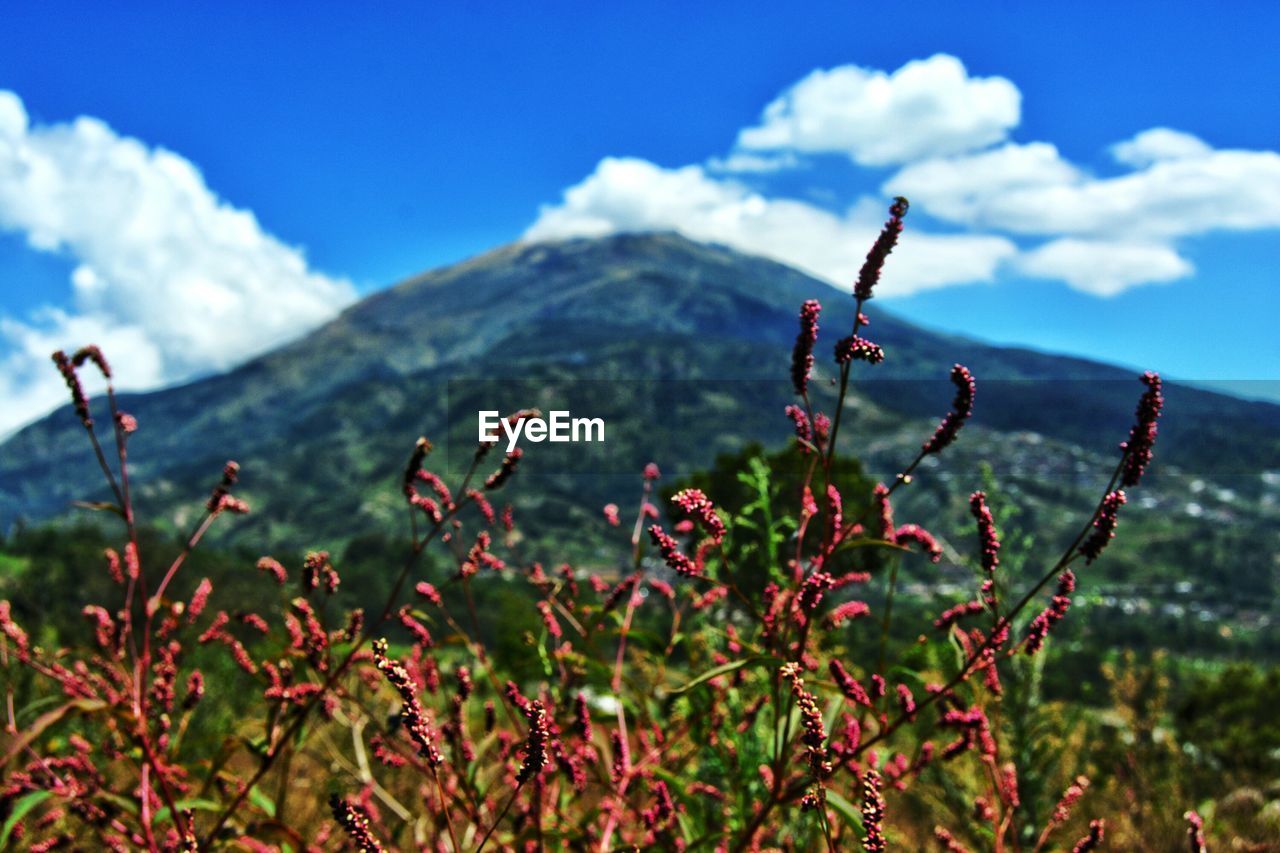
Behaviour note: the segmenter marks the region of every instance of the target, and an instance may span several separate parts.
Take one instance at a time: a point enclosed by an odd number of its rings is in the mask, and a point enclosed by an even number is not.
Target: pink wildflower
[[[679,574],[692,577],[702,574],[695,562],[680,551],[677,542],[659,526],[655,524],[648,529],[652,542],[658,549],[668,567]]]
[[[885,356],[884,350],[878,344],[856,335],[851,335],[839,340],[835,346],[835,362],[844,365],[856,360],[865,361],[873,365],[883,363]]]
[[[881,793],[881,776],[875,769],[867,769],[863,775],[862,815],[864,832],[863,845],[866,853],[884,853],[887,849],[887,842],[883,830],[883,823],[885,815],[885,802]]]
[[[889,209],[890,216],[868,254],[854,287],[853,294],[859,302],[872,298],[874,288],[880,278],[885,261],[894,248],[903,229],[903,218],[910,207],[906,198],[896,197]]]
[[[1148,387],[1140,399],[1135,414],[1136,420],[1127,441],[1120,445],[1125,454],[1120,484],[1124,489],[1138,485],[1153,456],[1153,448],[1157,433],[1157,422],[1163,406],[1162,385],[1160,376],[1153,372],[1145,372],[1140,380]]]
[[[1093,524],[1093,530],[1089,537],[1080,547],[1080,553],[1086,557],[1086,565],[1097,559],[1115,534],[1118,512],[1127,500],[1125,492],[1120,490],[1110,492],[1104,497],[1101,507]]]
[[[923,446],[923,452],[927,454],[936,454],[951,444],[955,439],[966,420],[970,417],[976,392],[976,383],[970,371],[962,365],[955,364],[951,373],[951,381],[957,388],[951,409],[939,425],[934,434]]]
[[[719,544],[723,539],[726,532],[724,523],[716,512],[712,502],[701,490],[690,488],[677,493],[671,500],[686,513],[695,518],[711,537],[714,543]]]
[[[1030,625],[1025,643],[1025,647],[1027,655],[1034,655],[1042,648],[1046,638],[1053,626],[1064,618],[1071,603],[1070,596],[1075,587],[1075,578],[1072,570],[1067,570],[1059,577],[1057,593],[1053,597],[1048,607],[1035,617]]]
[[[284,585],[287,580],[287,574],[282,564],[273,558],[269,557],[261,557],[257,563],[257,569],[271,574],[279,585]]]
[[[904,544],[908,542],[913,542],[920,546],[928,556],[931,562],[936,563],[940,562],[942,555],[942,548],[933,535],[923,528],[915,524],[901,525],[895,532],[894,539],[898,544]]]
[[[812,352],[818,335],[818,320],[821,310],[821,304],[816,300],[809,299],[802,304],[799,315],[800,329],[794,345],[792,359],[792,382],[797,395],[804,396],[807,392],[808,383],[814,360]]]

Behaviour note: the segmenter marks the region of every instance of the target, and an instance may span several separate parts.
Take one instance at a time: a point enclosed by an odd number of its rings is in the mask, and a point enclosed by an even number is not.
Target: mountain
[[[122,404],[142,425],[131,443],[132,471],[143,516],[185,529],[227,457],[243,464],[242,493],[256,510],[226,535],[265,548],[341,543],[362,532],[404,529],[396,480],[417,435],[425,433],[442,446],[436,461],[452,473],[471,456],[478,408],[569,407],[577,415],[604,416],[609,432],[605,445],[529,445],[518,484],[519,505],[560,530],[598,521],[603,500],[630,501],[639,467],[652,458],[671,471],[691,471],[752,437],[777,446],[790,434],[782,409],[792,398],[787,377],[798,306],[807,297],[824,302],[817,388],[829,398],[830,348],[852,317],[849,295],[773,261],[659,232],[510,246],[422,275],[366,298],[320,329],[227,373],[155,393],[122,395]],[[969,365],[980,383],[974,425],[955,448],[956,472],[912,490],[918,511],[956,504],[956,495],[976,486],[976,465],[983,459],[1050,524],[1085,509],[1113,466],[1142,388],[1132,372],[1081,359],[984,344],[924,330],[884,312],[872,301],[868,335],[887,350],[885,364],[857,369],[855,421],[842,437],[884,479],[912,454],[951,401],[947,375],[954,361]],[[1157,460],[1143,512],[1166,527],[1170,555],[1180,554],[1179,535],[1219,542],[1234,531],[1254,539],[1253,556],[1238,555],[1264,595],[1272,582],[1280,456],[1280,407],[1168,382]],[[24,429],[0,447],[0,525],[62,517],[73,501],[105,497],[85,439],[69,408]]]

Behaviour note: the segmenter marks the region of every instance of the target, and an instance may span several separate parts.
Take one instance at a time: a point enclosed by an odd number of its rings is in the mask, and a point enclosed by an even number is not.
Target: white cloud
[[[1019,256],[1015,266],[1023,273],[1034,277],[1063,280],[1077,290],[1103,297],[1115,295],[1135,285],[1171,281],[1191,275],[1195,268],[1168,246],[1157,244],[1120,243],[1065,238],[1052,241]]]
[[[567,190],[561,203],[543,208],[536,222],[524,234],[525,239],[538,240],[600,235],[621,231],[676,230],[695,240],[718,242],[800,267],[838,286],[850,286],[885,215],[883,206],[875,205],[877,212],[867,216],[865,204],[840,216],[798,200],[766,197],[733,181],[713,178],[699,165],[668,169],[638,158],[604,158],[589,177]],[[931,235],[910,230],[891,259],[878,292],[882,295],[901,295],[960,282],[980,282],[992,279],[1000,263],[1016,254],[1015,246],[1004,238],[979,235]]]
[[[755,173],[771,173],[803,166],[800,159],[790,152],[763,155],[737,151],[724,158],[712,157],[706,163],[707,169],[713,172],[750,174]]]
[[[117,133],[93,117],[44,126],[31,126],[22,101],[13,93],[0,90],[0,229],[22,234],[33,249],[63,254],[77,263],[72,276],[73,311],[44,310],[26,321],[6,317],[0,327],[6,371],[0,391],[13,401],[0,415],[0,434],[62,401],[56,372],[47,364],[49,351],[97,341],[117,365],[121,384],[146,388],[231,366],[318,325],[354,299],[352,284],[311,271],[301,251],[265,232],[252,213],[217,198],[190,160]]]
[[[1020,119],[1021,96],[1016,86],[1002,77],[971,77],[959,59],[942,53],[926,59],[909,62],[893,73],[851,65],[816,70],[786,90],[765,108],[759,125],[741,130],[737,142],[739,149],[845,153],[857,163],[874,166],[892,165],[926,157],[962,153],[1002,141]]]
[[[4,340],[7,352],[0,359],[0,397],[7,403],[0,411],[0,437],[35,416],[68,402],[67,392],[50,359],[51,352],[90,342],[97,343],[112,363],[113,369],[128,377],[128,385],[137,388],[155,387],[166,381],[163,355],[140,327],[108,322],[97,316],[71,315],[57,309],[46,308],[39,312],[33,323],[24,323],[0,317],[0,337]],[[103,384],[95,370],[84,370],[81,381],[89,393],[98,393]]]
[[[998,148],[958,158],[930,159],[906,166],[885,184],[885,192],[907,196],[917,206],[940,218],[977,227],[1000,225],[993,213],[1002,202],[1021,193],[1035,193],[1076,184],[1084,178],[1080,171],[1061,158],[1056,147],[1046,143],[1017,144],[1009,143]]]
[[[1055,147],[1046,143],[1010,144],[985,152],[908,164],[884,184],[884,192],[906,194],[919,208],[936,217],[967,228],[1057,239],[1031,252],[1020,267],[1030,274],[1059,278],[1080,290],[1107,294],[1141,284],[1165,282],[1190,274],[1192,266],[1177,254],[1176,240],[1223,230],[1247,231],[1280,228],[1280,155],[1273,151],[1218,150],[1189,134],[1154,128],[1110,148],[1113,156],[1133,170],[1115,177],[1096,177],[1064,160]]]
[[[1193,149],[1190,135],[1146,132],[1112,149],[1127,158],[1149,162],[1147,166],[1117,177],[1092,177],[1063,160],[1054,147],[1045,143],[1010,144],[994,150],[966,156],[929,160],[907,166],[885,183],[885,192],[902,193],[934,216],[975,228],[996,228],[1019,234],[1168,239],[1222,230],[1251,230],[1280,227],[1280,155],[1272,151]]]
[[[1208,155],[1213,151],[1204,141],[1193,135],[1167,128],[1153,128],[1140,133],[1131,139],[1112,146],[1111,153],[1118,163],[1140,168],[1165,160],[1191,159]]]
[[[880,224],[888,196],[907,195],[916,210],[953,226],[953,234],[927,233],[914,217],[881,290],[887,295],[990,280],[1003,271],[1059,280],[1080,291],[1105,297],[1139,285],[1168,282],[1191,275],[1195,267],[1177,251],[1179,239],[1218,231],[1280,228],[1280,153],[1216,149],[1192,134],[1164,127],[1148,129],[1108,148],[1123,173],[1101,177],[1070,161],[1050,142],[1017,142],[1008,138],[1020,121],[1021,92],[1003,77],[972,77],[957,58],[940,54],[888,72],[851,65],[813,71],[768,103],[758,124],[741,130],[729,154],[692,167],[662,168],[644,160],[606,158],[559,203],[544,207],[525,236],[531,239],[602,234],[622,230],[675,229],[697,239],[717,241],[793,264],[837,284],[848,284]],[[807,155],[841,153],[864,170],[896,164],[898,171],[882,184],[883,199],[859,198],[842,214],[828,198],[820,207],[793,197],[819,198],[823,162]],[[796,170],[807,169],[807,186],[798,186]],[[786,198],[768,188],[787,185]],[[751,190],[734,179],[751,177]]]

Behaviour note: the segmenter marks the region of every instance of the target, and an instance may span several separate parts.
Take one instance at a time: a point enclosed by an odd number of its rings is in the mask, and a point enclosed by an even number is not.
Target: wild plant
[[[942,850],[1094,850],[1106,831],[1090,802],[1091,781],[1081,776],[1062,789],[1042,825],[1027,826],[1016,749],[999,734],[1004,672],[1041,654],[1115,534],[1127,500],[1151,461],[1163,401],[1160,377],[1150,372],[1114,470],[1073,537],[1018,590],[1003,561],[1001,531],[985,491],[972,493],[974,584],[964,600],[940,602],[916,645],[938,653],[907,656],[891,642],[903,562],[940,563],[945,549],[924,523],[896,518],[894,498],[961,435],[979,397],[978,379],[962,364],[951,369],[952,407],[898,473],[868,492],[845,476],[849,400],[856,375],[893,357],[872,340],[868,309],[909,207],[899,197],[856,280],[851,308],[826,312],[816,299],[804,302],[790,365],[796,399],[786,407],[802,475],[777,506],[767,465],[740,472],[758,499],[731,513],[700,488],[681,488],[661,510],[656,463],[640,473],[630,523],[616,503],[604,507],[600,525],[621,538],[626,556],[610,571],[546,565],[524,554],[512,506],[495,507],[496,496],[519,474],[522,453],[479,443],[457,483],[432,471],[432,442],[418,439],[399,480],[411,539],[383,607],[335,613],[341,574],[331,555],[317,550],[294,568],[269,555],[245,569],[288,592],[278,613],[243,612],[204,580],[187,599],[172,596],[173,581],[213,523],[251,509],[235,494],[240,468],[228,461],[176,560],[158,567],[140,546],[129,473],[128,440],[141,425],[119,407],[107,361],[95,346],[55,357],[111,495],[99,508],[120,517],[121,544],[102,558],[120,598],[85,609],[91,630],[79,646],[40,649],[0,601],[3,665],[27,667],[42,681],[47,710],[20,726],[10,677],[3,763],[4,841],[43,851],[63,847],[166,850],[482,849],[884,849],[920,838],[920,814],[894,812],[926,772],[950,780],[969,817],[924,829]],[[493,661],[473,591],[496,577],[521,586],[532,602],[526,631],[538,678],[517,679]],[[205,702],[229,693],[253,694],[255,711],[212,752],[183,748]],[[85,368],[104,376],[111,431],[101,435],[79,378]],[[820,322],[841,328],[823,375],[836,390],[828,413],[816,391]],[[235,663],[216,683],[194,663],[213,650]],[[537,413],[511,413],[512,424]]]

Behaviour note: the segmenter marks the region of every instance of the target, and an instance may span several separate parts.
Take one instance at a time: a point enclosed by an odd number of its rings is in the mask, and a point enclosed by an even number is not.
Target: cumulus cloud
[[[1077,290],[1103,297],[1115,295],[1137,284],[1169,282],[1194,273],[1194,267],[1169,246],[1158,244],[1122,243],[1064,238],[1052,241],[1020,255],[1016,262],[1017,268],[1026,275],[1064,281]]]
[[[1195,137],[1142,134],[1116,147],[1120,156],[1149,163],[1144,167],[1116,177],[1093,177],[1065,162],[1050,144],[1008,145],[994,151],[909,164],[885,184],[885,191],[905,193],[931,214],[961,225],[1032,235],[1067,235],[1104,237],[1118,234],[1147,239],[1169,239],[1221,230],[1251,230],[1280,227],[1280,155],[1272,151],[1220,150],[1206,149],[1195,152],[1189,143]]]
[[[885,214],[882,206],[858,205],[840,216],[797,200],[767,197],[734,181],[715,179],[697,164],[671,170],[638,158],[604,158],[589,177],[565,191],[561,203],[543,208],[539,217],[523,236],[529,240],[559,239],[629,231],[676,230],[693,239],[721,243],[790,264],[841,286],[853,281]],[[884,295],[901,295],[961,282],[991,281],[1000,263],[1014,256],[1017,248],[1006,238],[978,235],[932,235],[911,230],[904,238],[878,292]]]
[[[893,73],[851,65],[813,71],[766,106],[759,124],[739,132],[737,147],[748,150],[844,153],[861,165],[877,166],[897,164],[921,158],[966,152],[999,142],[1020,122],[1020,92],[1010,81],[999,77],[971,77],[961,61],[952,56],[941,54],[926,59],[909,62]]]
[[[916,217],[883,292],[896,294],[990,279],[1003,272],[1055,279],[1093,295],[1109,296],[1135,286],[1172,281],[1193,274],[1193,265],[1177,251],[1181,239],[1223,230],[1248,231],[1280,227],[1280,152],[1218,149],[1192,134],[1165,127],[1147,129],[1107,149],[1122,173],[1101,176],[1067,159],[1054,144],[1044,141],[1020,142],[1009,138],[1020,122],[1021,92],[1005,77],[972,77],[958,58],[941,54],[907,63],[893,73],[851,65],[816,70],[785,89],[766,106],[758,123],[740,131],[728,155],[695,167],[663,168],[642,160],[605,159],[557,204],[545,207],[525,236],[539,238],[663,228],[769,255],[843,284],[855,269],[890,195],[905,194],[926,218]],[[806,168],[811,198],[823,172],[816,154],[843,154],[871,180],[882,181],[880,200],[856,199],[844,214],[767,191],[777,177],[795,194],[797,169]],[[927,233],[929,216],[951,227],[947,235]],[[881,178],[885,165],[898,168],[886,181]]]
[[[1031,194],[1077,184],[1083,179],[1082,173],[1061,157],[1056,147],[1048,143],[1010,144],[962,157],[928,159],[906,166],[886,183],[884,188],[887,193],[906,195],[917,206],[940,218],[977,227],[996,225],[994,211],[1020,194]]]
[[[772,173],[803,166],[800,159],[792,152],[763,154],[735,151],[723,158],[711,157],[706,164],[708,169],[714,172],[748,174],[755,173]]]
[[[1193,135],[1167,128],[1154,128],[1141,132],[1129,140],[1115,144],[1111,149],[1112,156],[1120,163],[1131,166],[1141,168],[1163,160],[1174,160],[1201,157],[1210,154],[1213,150],[1204,141]]]
[[[99,120],[83,117],[64,124],[31,125],[22,101],[12,92],[0,91],[0,229],[21,234],[33,249],[60,254],[73,260],[71,310],[45,309],[28,318],[5,317],[0,324],[4,370],[0,392],[13,401],[0,416],[0,434],[62,401],[57,376],[46,363],[51,349],[97,341],[118,364],[121,384],[137,388],[151,387],[227,367],[273,347],[330,318],[356,296],[351,283],[311,271],[301,251],[267,233],[253,215],[222,200],[209,188],[196,166],[178,154],[120,135]]]

